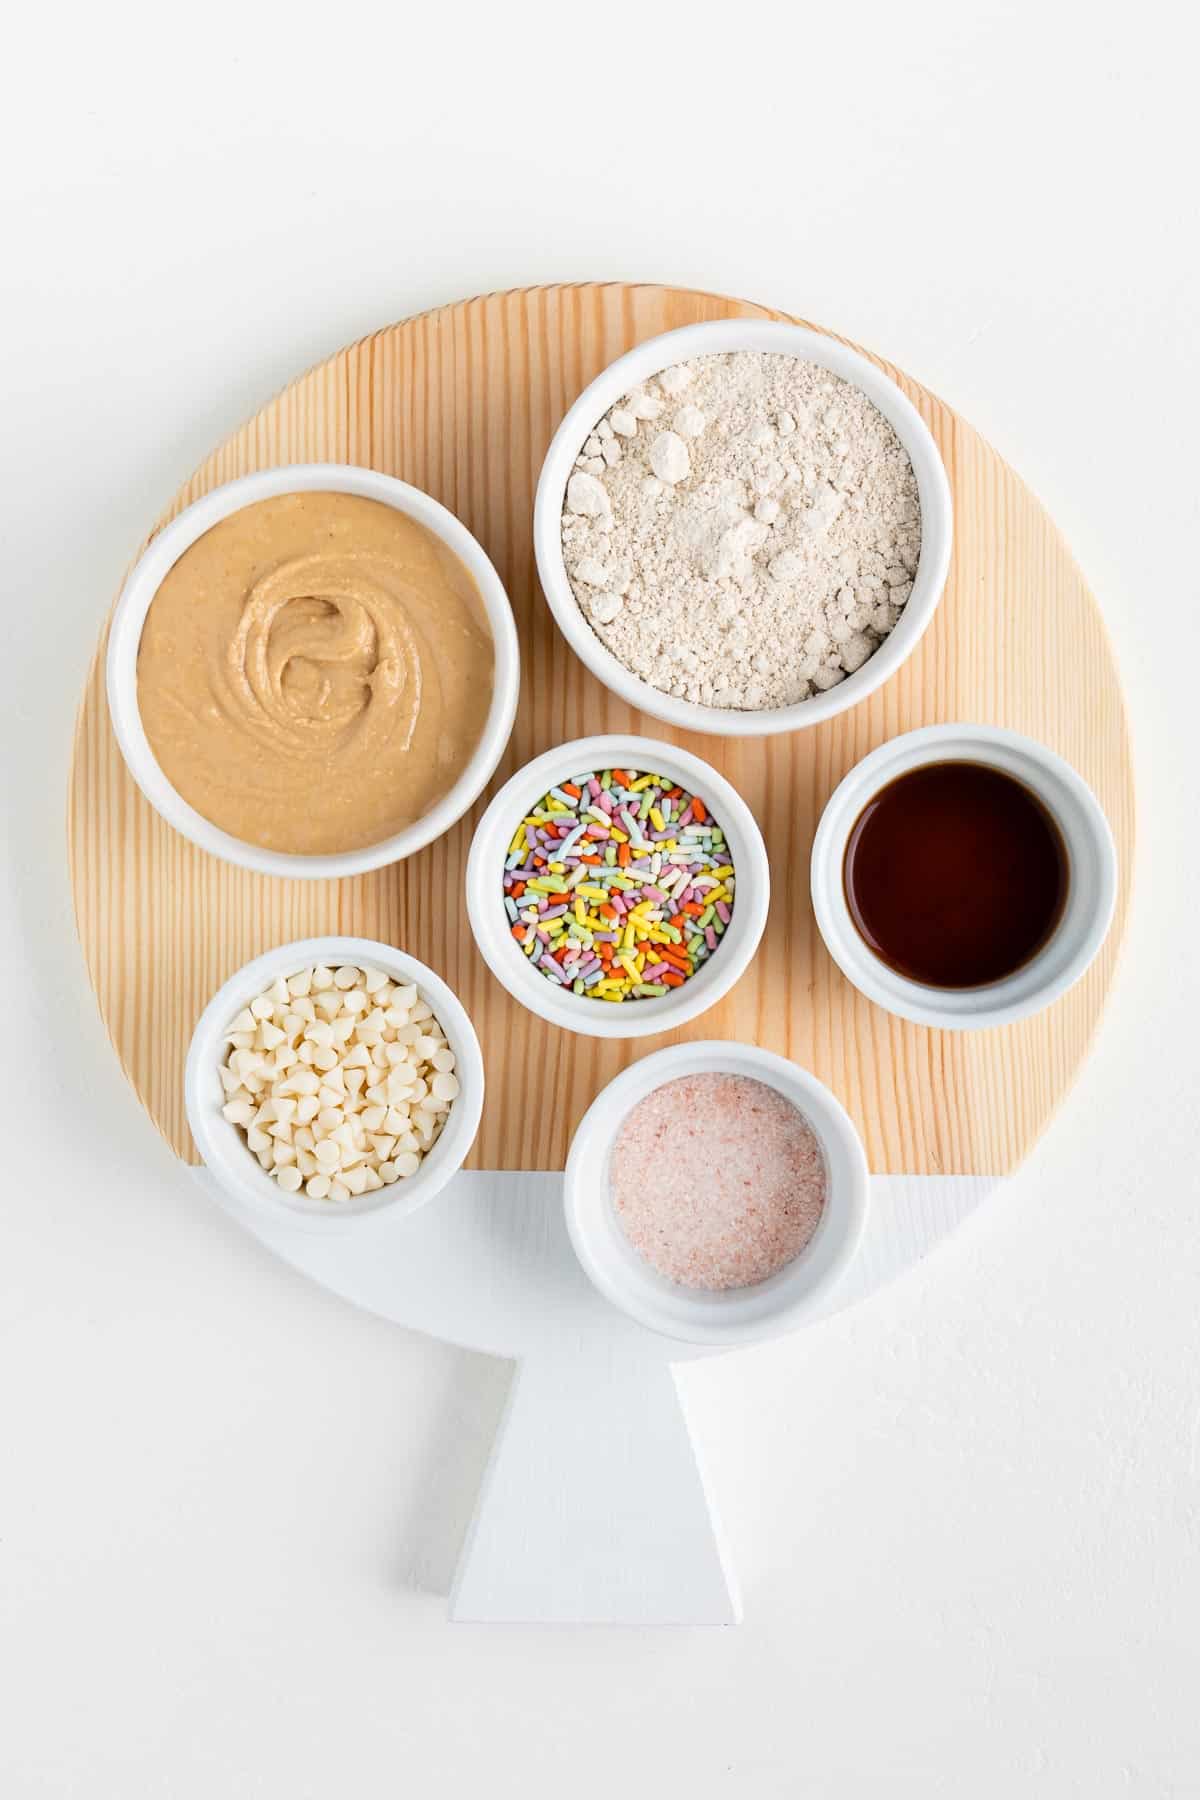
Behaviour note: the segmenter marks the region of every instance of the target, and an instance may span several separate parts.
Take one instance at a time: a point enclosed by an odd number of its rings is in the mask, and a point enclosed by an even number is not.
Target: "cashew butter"
[[[427,528],[385,503],[342,492],[301,492],[264,499],[221,520],[191,546],[166,575],[150,607],[141,638],[137,667],[139,712],[153,753],[172,786],[206,819],[245,842],[291,854],[332,854],[373,845],[418,821],[455,784],[476,748],[490,704],[493,680],[493,644],[479,590],[461,561]]]

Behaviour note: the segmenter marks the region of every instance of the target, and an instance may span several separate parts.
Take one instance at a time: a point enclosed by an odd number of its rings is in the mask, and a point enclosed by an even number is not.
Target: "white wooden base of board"
[[[559,1175],[463,1172],[429,1205],[408,1219],[375,1213],[351,1221],[287,1219],[264,1223],[225,1194],[203,1168],[196,1172],[206,1192],[284,1260],[356,1306],[457,1344],[518,1360],[508,1407],[488,1466],[451,1595],[450,1617],[462,1621],[637,1624],[733,1624],[741,1617],[736,1582],[678,1396],[672,1365],[702,1355],[634,1325],[597,1295],[575,1261],[563,1220]],[[867,1230],[857,1259],[828,1301],[827,1314],[857,1302],[926,1255],[997,1184],[992,1177],[873,1177]]]

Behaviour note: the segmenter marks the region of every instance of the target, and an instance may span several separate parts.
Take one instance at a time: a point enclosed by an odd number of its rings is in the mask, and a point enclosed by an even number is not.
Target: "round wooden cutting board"
[[[745,1038],[791,1056],[830,1085],[859,1123],[875,1174],[1002,1176],[1017,1164],[1044,1127],[1081,1063],[1105,999],[1124,927],[1133,836],[1132,785],[1120,685],[1100,614],[1053,523],[1017,477],[965,421],[878,357],[919,409],[940,445],[955,497],[955,549],[948,587],[932,628],[898,676],[850,712],[816,728],[766,740],[678,737],[737,784],[761,822],[776,873],[770,921],[756,961],[728,998],[685,1030],[634,1043],[602,1042],[553,1029],[511,1000],[489,974],[473,945],[461,896],[467,847],[486,798],[449,834],[411,860],[349,882],[291,883],[248,875],[197,850],[159,820],[126,772],[107,719],[102,637],[78,717],[69,804],[71,869],[78,926],[98,1003],[123,1066],[159,1130],[183,1159],[196,1161],[183,1110],[183,1065],[192,1027],[212,992],[244,961],[284,940],[333,931],[386,939],[428,962],[455,987],[480,1031],[489,1091],[471,1167],[500,1170],[561,1170],[574,1125],[598,1089],[628,1062],[683,1037]],[[823,803],[846,770],[882,740],[919,725],[956,720],[1001,724],[1037,737],[1067,758],[1093,786],[1114,829],[1123,875],[1114,926],[1102,955],[1072,992],[1038,1017],[998,1030],[951,1035],[906,1024],[873,1007],[846,982],[823,949],[808,901],[808,851]],[[488,551],[511,595],[522,645],[522,698],[512,741],[489,792],[529,757],[561,740],[608,730],[676,737],[598,686],[557,634],[537,587],[531,539],[533,489],[549,438],[568,405],[604,365],[642,339],[701,319],[786,316],[728,298],[650,286],[608,284],[533,289],[469,300],[382,330],[302,376],[207,459],[155,526],[216,485],[259,468],[321,459],[369,465],[424,488],[459,515]]]

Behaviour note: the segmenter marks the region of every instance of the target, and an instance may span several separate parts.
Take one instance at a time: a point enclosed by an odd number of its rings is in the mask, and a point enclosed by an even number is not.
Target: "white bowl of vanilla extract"
[[[894,1014],[922,1025],[955,1030],[995,1027],[1029,1016],[1058,999],[1081,977],[1100,949],[1112,921],[1118,885],[1118,861],[1108,821],[1090,788],[1068,762],[1033,739],[996,727],[951,723],[913,731],[883,744],[852,769],[829,798],[814,841],[810,871],[814,912],[827,948],[845,976],[866,996]]]

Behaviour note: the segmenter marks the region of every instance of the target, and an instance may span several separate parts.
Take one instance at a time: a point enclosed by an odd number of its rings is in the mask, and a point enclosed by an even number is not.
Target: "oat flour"
[[[814,364],[788,355],[750,351],[708,356],[668,368],[614,406],[588,436],[569,481],[562,523],[564,558],[575,598],[598,636],[629,670],[663,692],[721,708],[756,710],[792,704],[837,684],[864,664],[895,625],[910,594],[920,550],[920,510],[912,465],[889,422],[860,389]]]

